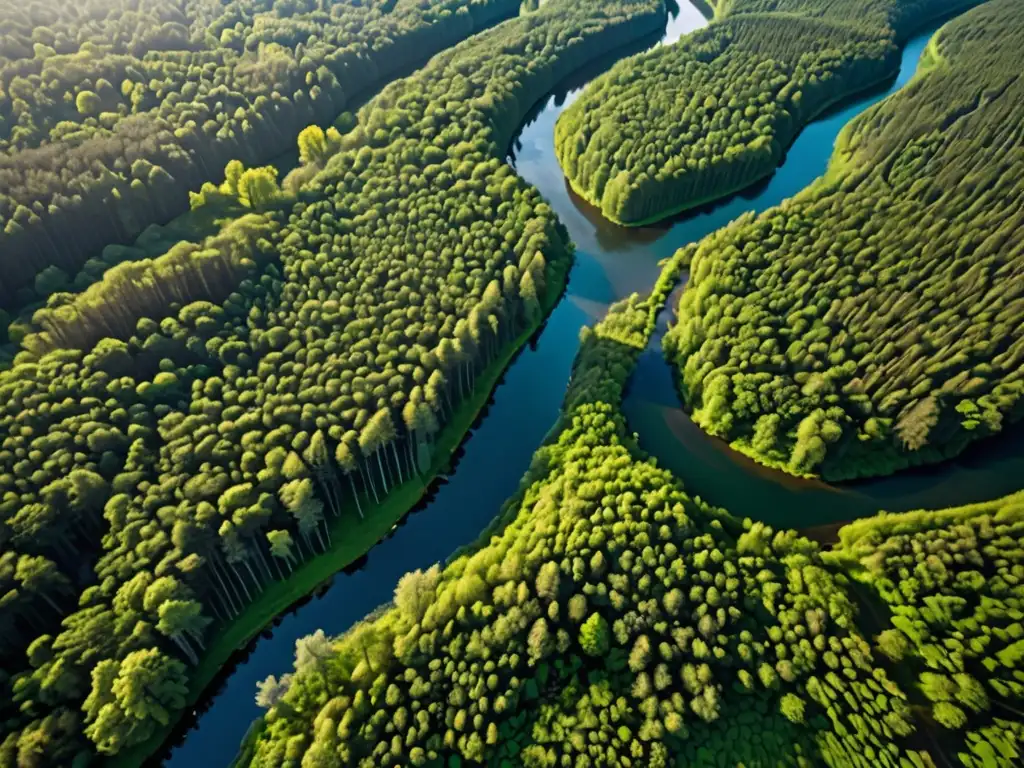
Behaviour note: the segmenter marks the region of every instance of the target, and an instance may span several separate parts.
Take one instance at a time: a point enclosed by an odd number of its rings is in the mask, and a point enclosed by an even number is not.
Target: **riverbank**
[[[598,210],[605,219],[618,226],[629,229],[648,227],[708,205],[714,202],[756,187],[774,174],[806,127],[831,111],[863,97],[867,93],[883,86],[898,76],[900,71],[901,52],[907,43],[921,31],[936,23],[945,21],[977,4],[981,0],[963,0],[953,9],[946,9],[940,13],[918,20],[905,38],[898,41],[896,53],[892,57],[892,65],[883,74],[864,82],[852,84],[819,104],[805,116],[799,115],[799,123],[789,136],[778,142],[780,149],[770,166],[721,190],[689,199],[641,219],[623,220],[603,210],[603,197],[595,200],[573,176],[566,175],[566,181],[574,193]],[[727,18],[731,3],[722,2],[712,7],[703,3],[695,4],[702,12],[711,11],[710,19],[713,23]],[[937,49],[930,45],[930,49],[937,57]]]
[[[569,271],[550,266],[540,320],[518,335],[503,353],[477,376],[472,394],[456,407],[449,422],[439,433],[429,471],[392,489],[379,504],[373,504],[362,493],[364,516],[360,518],[355,506],[348,502],[337,517],[330,519],[328,525],[333,543],[328,549],[297,566],[287,579],[273,582],[227,626],[217,633],[191,674],[187,704],[168,724],[147,741],[106,761],[109,768],[141,768],[172,735],[188,712],[201,703],[205,693],[224,671],[234,655],[241,651],[273,623],[276,618],[331,581],[336,574],[363,557],[384,538],[428,496],[436,483],[450,471],[453,458],[483,414],[492,395],[511,363],[544,324],[564,292]]]
[[[689,491],[729,509],[733,514],[785,528],[832,527],[814,531],[818,539],[834,534],[834,526],[886,509],[894,512],[972,503],[1003,496],[1016,490],[1015,482],[1024,472],[1024,435],[1019,429],[987,438],[941,464],[921,465],[887,476],[847,481],[834,485],[815,477],[807,478],[770,468],[699,428],[683,411],[669,365],[663,360],[660,339],[655,338],[637,365],[639,369],[623,407],[632,431],[639,433],[641,446],[679,477]],[[900,74],[886,92],[872,94],[807,126],[783,166],[755,197],[735,200],[715,210],[703,211],[675,223],[644,249],[662,249],[697,241],[747,210],[758,214],[803,191],[834,157],[833,146],[836,135],[886,97],[919,76],[918,61],[930,47],[934,51],[935,35],[946,22],[940,21],[905,44]],[[640,257],[638,248],[627,252],[632,263]],[[664,330],[669,313],[664,313],[660,326]],[[650,238],[653,229],[642,234]]]

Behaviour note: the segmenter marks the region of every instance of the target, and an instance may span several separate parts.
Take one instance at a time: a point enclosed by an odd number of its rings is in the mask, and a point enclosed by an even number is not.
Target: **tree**
[[[335,487],[336,479],[334,470],[324,434],[321,430],[316,430],[313,434],[304,455],[305,462],[312,468],[323,493],[327,498],[332,513],[335,517],[340,510],[340,499],[336,499],[336,491]]]
[[[528,635],[527,645],[531,663],[535,664],[549,655],[554,649],[554,641],[551,635],[546,619],[542,618],[538,618],[533,624]]]
[[[182,650],[194,665],[198,663],[198,659],[190,643],[195,642],[200,648],[204,648],[203,633],[206,626],[210,623],[210,619],[202,615],[202,607],[198,602],[191,600],[169,600],[160,604],[158,612],[159,618],[157,630],[172,639]]]
[[[290,574],[293,570],[293,566],[295,562],[294,545],[290,532],[286,530],[274,530],[267,532],[266,537],[270,546],[271,555],[284,561],[288,568]]]
[[[89,117],[98,115],[102,108],[102,102],[99,96],[92,91],[86,90],[82,90],[77,94],[75,102],[78,112],[84,116]]]
[[[321,551],[326,551],[327,547],[320,532],[320,525],[324,520],[322,503],[315,498],[312,481],[308,478],[290,481],[281,487],[279,494],[282,502],[288,510],[296,519],[300,533],[311,550],[310,533],[315,534],[320,544]],[[328,530],[328,543],[330,538]]]
[[[555,600],[558,596],[560,581],[560,576],[558,564],[552,561],[543,564],[540,569],[536,581],[537,594],[541,597],[550,600]]]
[[[364,517],[359,498],[359,494],[357,490],[353,476],[358,467],[356,458],[348,444],[342,442],[338,444],[335,455],[336,462],[344,474],[348,477],[351,487],[353,499],[355,500],[360,520]]]
[[[130,652],[123,660],[104,659],[92,670],[92,690],[82,707],[86,713],[86,734],[103,754],[115,754],[125,747],[142,742],[149,738],[158,725],[167,725],[170,721],[171,713],[183,707],[188,688],[184,665],[152,648]]]
[[[319,670],[326,661],[334,657],[335,651],[332,643],[321,629],[312,634],[301,638],[296,641],[295,672],[299,674],[307,670]]]
[[[789,720],[796,725],[800,725],[804,724],[805,710],[805,701],[798,696],[792,693],[787,693],[780,699],[780,712]]]
[[[635,672],[640,672],[648,666],[651,652],[650,641],[647,635],[640,635],[635,642],[629,656],[629,668]]]
[[[238,179],[238,199],[243,206],[257,210],[262,210],[276,203],[282,195],[277,183],[277,170],[273,165],[260,168],[251,168],[244,171]]]
[[[300,132],[297,139],[300,163],[304,165],[311,164],[322,165],[327,158],[327,146],[325,133],[320,127],[314,124],[307,127]]]
[[[600,614],[593,613],[580,628],[579,641],[584,652],[591,656],[601,658],[608,652],[610,641],[610,635],[608,623]]]
[[[289,674],[285,674],[279,679],[272,674],[257,684],[257,693],[255,697],[256,704],[263,709],[270,709],[279,704],[287,693],[291,685],[293,677]]]
[[[884,654],[894,662],[898,662],[902,660],[909,647],[909,643],[905,635],[897,629],[887,629],[880,633],[877,638],[878,647]]]
[[[950,702],[940,701],[935,704],[932,709],[932,714],[935,721],[944,727],[953,730],[958,730],[963,728],[968,722],[967,716],[961,708]]]
[[[61,607],[54,601],[53,596],[70,591],[71,583],[59,570],[53,562],[42,556],[22,555],[18,560],[14,577],[28,593],[42,599],[55,611],[59,614],[63,614]]]
[[[359,436],[359,446],[365,457],[375,456],[385,493],[388,491],[388,483],[380,453],[383,447],[391,443],[394,451],[393,441],[395,437],[394,426],[390,410],[385,408],[378,411],[370,418]],[[397,452],[395,456],[397,463]]]
[[[395,589],[394,600],[396,607],[414,624],[418,623],[422,618],[427,608],[435,597],[435,591],[440,580],[440,567],[436,564],[425,571],[418,570],[407,573],[401,577]]]
[[[523,303],[526,317],[529,323],[536,323],[541,316],[542,312],[533,275],[530,271],[525,271],[522,275],[519,288],[519,295]]]

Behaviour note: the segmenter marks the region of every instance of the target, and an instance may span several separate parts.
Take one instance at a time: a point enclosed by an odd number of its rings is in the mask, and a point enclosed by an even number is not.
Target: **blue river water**
[[[286,673],[292,666],[295,640],[322,628],[329,634],[340,634],[389,598],[402,574],[447,559],[458,547],[473,542],[516,488],[535,451],[556,419],[578,346],[579,331],[600,316],[611,301],[650,287],[656,275],[658,261],[749,210],[764,210],[800,190],[824,171],[838,131],[847,121],[909,79],[934,27],[909,42],[904,51],[902,72],[891,88],[877,91],[810,125],[794,143],[787,160],[767,184],[665,225],[627,231],[603,221],[591,208],[570,194],[553,153],[553,126],[559,114],[577,96],[585,78],[577,77],[540,104],[513,144],[509,159],[520,175],[538,187],[562,219],[578,249],[566,294],[535,338],[508,369],[485,414],[464,443],[461,457],[451,475],[442,481],[431,501],[393,530],[352,572],[338,573],[329,587],[294,609],[239,654],[199,711],[191,716],[163,764],[175,768],[216,768],[230,764],[250,723],[262,713],[253,701],[257,682],[268,675]],[[663,35],[645,44],[666,44],[707,23],[696,7],[684,2],[671,16]],[[644,362],[654,367],[650,388],[638,380],[631,400],[648,409],[674,405],[657,370],[657,353]],[[705,438],[705,448],[695,443],[694,454],[709,453],[718,459],[729,454]],[[669,423],[658,415],[653,427]],[[715,497],[714,502],[728,507],[729,502]]]

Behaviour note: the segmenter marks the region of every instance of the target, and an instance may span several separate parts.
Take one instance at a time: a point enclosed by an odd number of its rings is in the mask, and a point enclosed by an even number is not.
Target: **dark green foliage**
[[[1022,207],[1024,200],[1024,155],[1019,138],[1024,122],[1024,83],[1019,76],[1019,53],[1024,43],[1024,11],[1018,3],[993,1],[943,28],[932,45],[931,67],[900,92],[857,120],[842,135],[829,174],[802,194],[755,219],[744,217],[702,242],[693,259],[690,280],[679,304],[679,322],[666,338],[665,352],[680,370],[682,395],[698,424],[764,462],[800,474],[820,473],[831,478],[877,474],[954,455],[974,440],[1002,431],[1024,408],[1024,327],[1021,323]]]
[[[600,207],[606,219],[630,225],[642,224],[740,189],[771,173],[800,129],[830,104],[891,74],[898,65],[895,18],[914,8],[914,24],[950,8],[936,0],[915,3],[904,0],[876,0],[867,4],[808,0],[749,2],[737,0],[722,19],[676,43],[625,60],[597,80],[561,116],[556,126],[556,154],[576,192]]]
[[[518,10],[518,1],[477,0],[277,2],[257,0],[190,0],[186,2],[116,0],[46,1],[27,4],[5,0],[0,7],[0,302],[8,303],[46,267],[55,264],[72,276],[107,243],[129,241],[151,223],[163,221],[187,210],[188,191],[214,179],[231,157],[255,166],[290,150],[299,131],[312,122],[327,123],[348,105],[419,60]]]

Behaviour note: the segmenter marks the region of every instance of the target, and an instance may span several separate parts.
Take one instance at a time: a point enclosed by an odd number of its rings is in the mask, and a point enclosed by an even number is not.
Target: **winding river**
[[[907,43],[898,81],[825,116],[800,135],[781,169],[768,181],[719,205],[692,212],[665,225],[628,231],[612,225],[569,193],[553,151],[554,121],[588,79],[614,59],[579,74],[538,105],[514,142],[509,160],[523,177],[537,186],[562,218],[578,248],[567,292],[537,336],[508,369],[483,418],[464,443],[456,470],[441,482],[432,499],[368,553],[356,570],[337,574],[330,586],[286,615],[235,658],[207,699],[205,709],[189,718],[164,764],[176,768],[228,766],[251,722],[261,714],[253,699],[258,680],[291,669],[295,640],[320,629],[339,634],[391,597],[395,584],[404,572],[445,560],[457,548],[473,541],[517,488],[534,452],[556,419],[578,346],[579,329],[600,317],[609,303],[634,291],[647,291],[658,273],[658,261],[750,209],[761,211],[796,193],[824,171],[838,130],[850,119],[910,78],[934,26]],[[680,410],[669,372],[660,354],[660,333],[643,357],[626,405],[631,426],[642,434],[642,444],[679,475],[691,490],[740,515],[797,525],[840,520],[877,511],[992,498],[1010,489],[1024,468],[1024,440],[984,449],[985,456],[967,458],[932,473],[913,472],[899,478],[839,488],[796,479],[760,467],[697,430]],[[686,3],[674,11],[661,38],[641,42],[645,46],[668,43],[708,22],[694,6]]]

